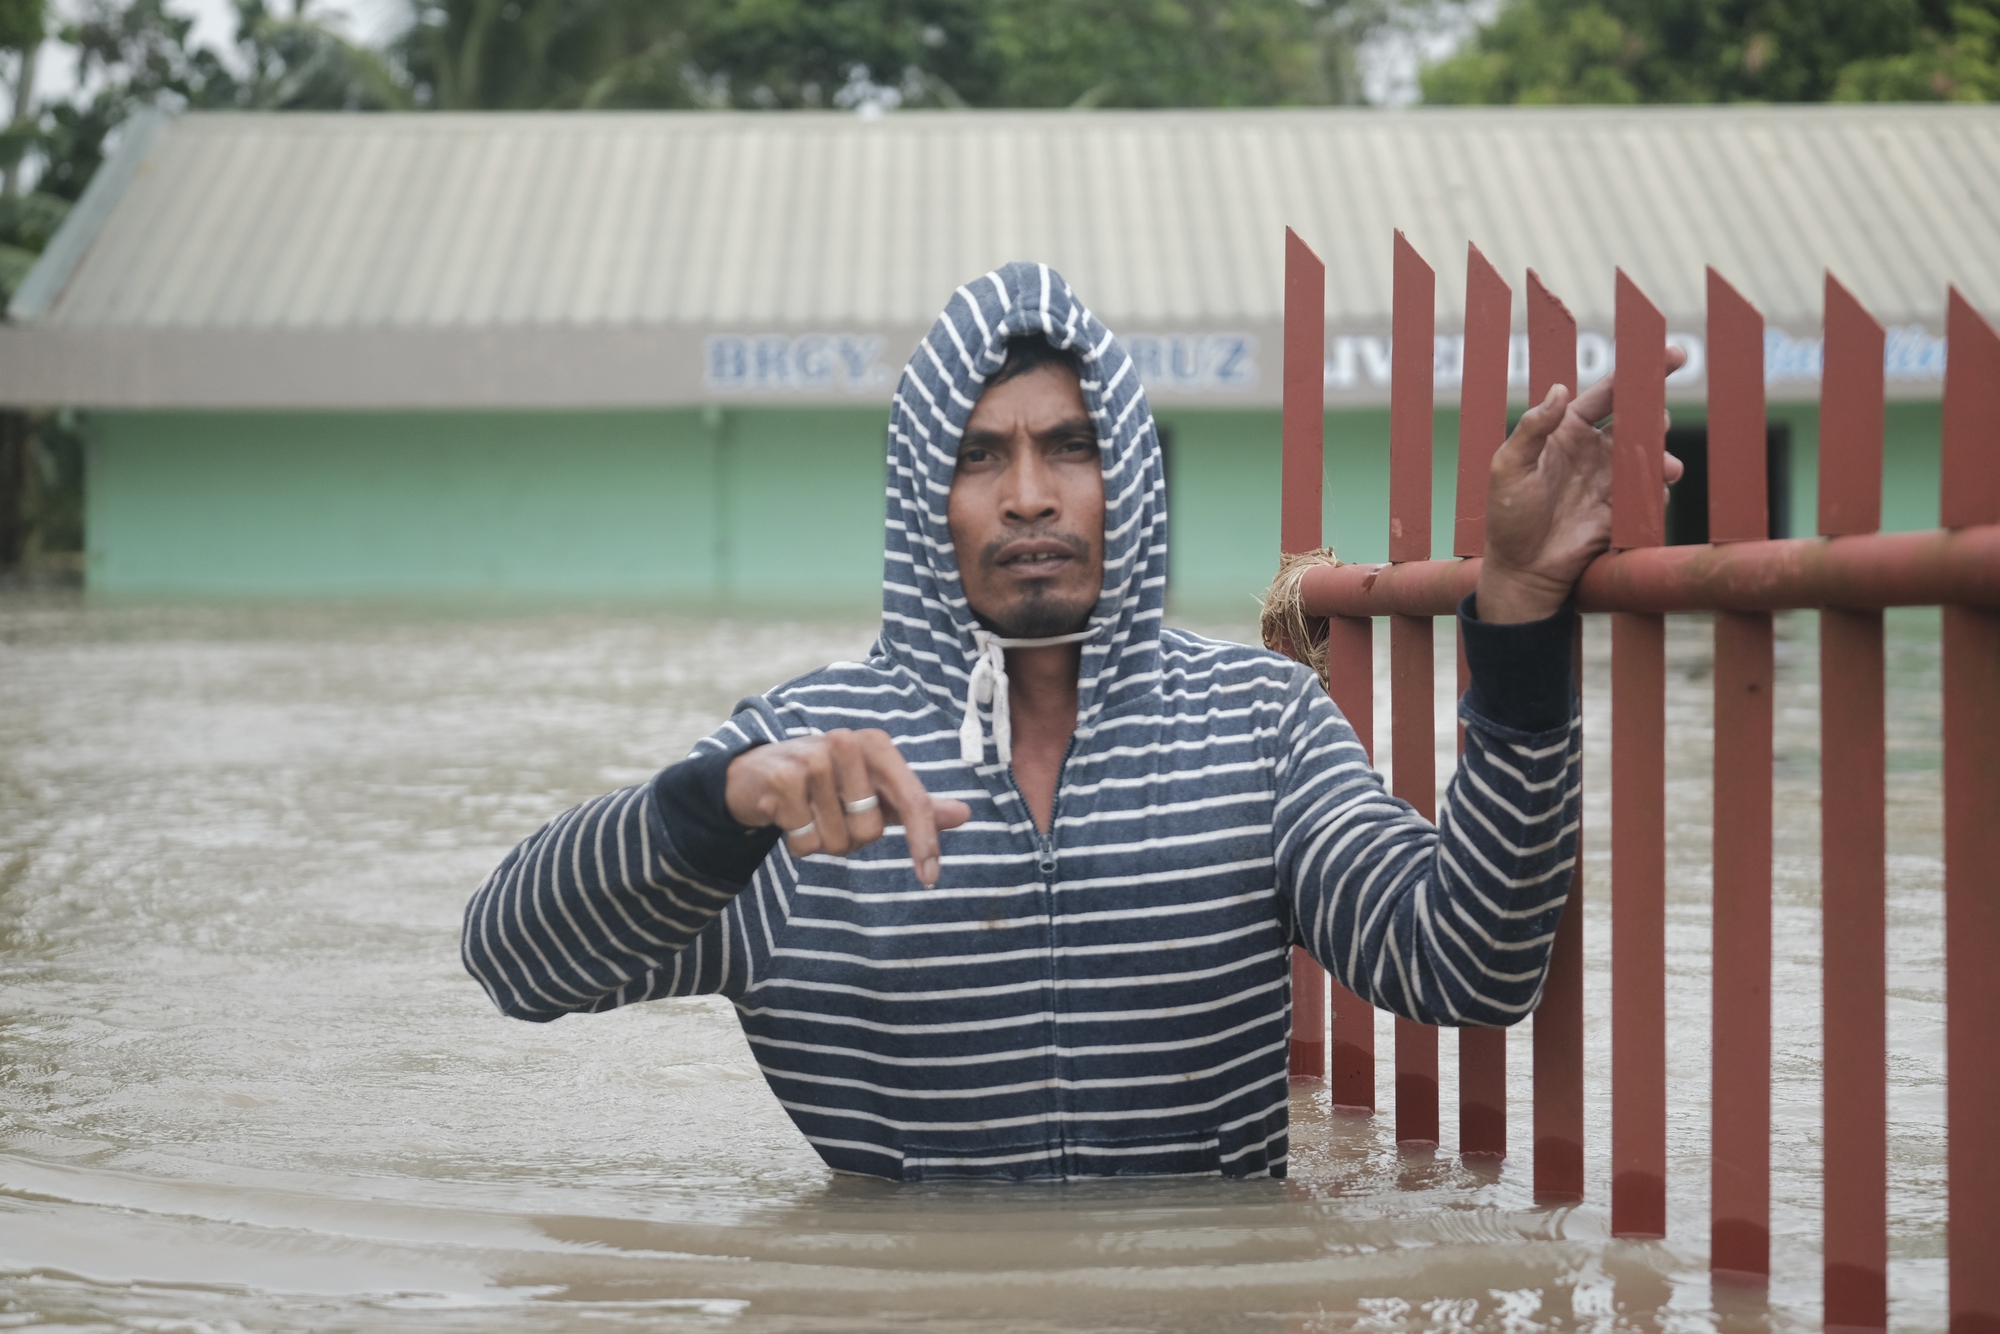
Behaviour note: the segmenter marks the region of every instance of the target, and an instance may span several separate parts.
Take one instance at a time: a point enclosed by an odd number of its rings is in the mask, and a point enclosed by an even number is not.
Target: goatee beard
[[[999,637],[1013,639],[1031,639],[1046,638],[1079,632],[1087,627],[1091,606],[1081,607],[1034,595],[1007,612],[1004,619],[982,618]]]
[[[990,631],[1004,638],[1021,639],[1046,638],[1078,632],[1085,628],[1099,592],[1093,589],[1080,606],[1046,590],[1029,588],[1020,603],[993,617],[975,612]],[[1078,562],[1087,560],[1092,547],[1079,535],[1039,526],[1008,532],[988,543],[979,555],[981,567],[990,572],[996,569],[1000,555],[1007,545],[1025,536],[1050,539],[1068,548]]]

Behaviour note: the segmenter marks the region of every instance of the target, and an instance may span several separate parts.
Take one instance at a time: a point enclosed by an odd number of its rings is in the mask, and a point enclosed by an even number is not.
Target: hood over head
[[[1096,718],[1123,693],[1157,682],[1167,567],[1165,477],[1157,433],[1136,369],[1121,345],[1048,265],[1016,261],[959,288],[906,367],[896,389],[889,426],[883,625],[877,650],[919,680],[933,702],[957,720],[966,708],[982,627],[966,602],[946,510],[960,440],[986,383],[1003,365],[1010,339],[1029,334],[1075,354],[1083,364],[1082,393],[1097,431],[1105,490],[1104,579],[1081,650],[1077,731],[1086,738]]]

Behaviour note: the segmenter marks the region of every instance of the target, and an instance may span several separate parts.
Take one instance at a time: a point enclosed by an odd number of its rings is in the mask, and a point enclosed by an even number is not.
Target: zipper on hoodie
[[[1009,766],[1008,778],[1029,817],[1035,838],[1038,855],[1037,870],[1052,893],[1055,874],[1058,868],[1055,832],[1060,811],[1060,795],[1068,761],[1074,751],[1075,739],[1073,732],[1059,765],[1055,790],[1052,795],[1049,828],[1046,833],[1033,826],[1033,813]]]
[[[1048,922],[1045,937],[1049,951],[1048,973],[1051,984],[1050,1006],[1057,1017],[1053,1037],[1058,1037],[1063,1013],[1054,992],[1055,907],[1054,885],[1058,862],[1055,832],[1060,811],[1060,797],[1069,759],[1076,746],[1073,731],[1059,766],[1050,811],[1049,828],[1045,833],[1033,825],[1033,813],[1009,765],[1008,780],[1029,817],[1037,848],[1037,869],[1044,883]],[[1055,1081],[1060,1077],[1059,1059],[1054,1050],[1056,1043],[1052,1041],[1047,1065],[1051,1088],[1058,1115],[1054,1130],[1059,1154],[1058,1170],[1066,1174],[1068,1145],[1067,1125],[1061,1118],[1066,1100]]]

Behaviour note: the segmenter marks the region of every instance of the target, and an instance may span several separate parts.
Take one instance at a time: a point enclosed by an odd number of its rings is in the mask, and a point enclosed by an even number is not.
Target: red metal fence
[[[1663,547],[1665,321],[1633,281],[1617,274],[1613,550],[1593,563],[1577,588],[1580,609],[1611,614],[1612,1232],[1626,1237],[1666,1235],[1665,796],[1664,613],[1713,612],[1715,668],[1712,1182],[1711,1268],[1720,1276],[1768,1278],[1770,1225],[1773,611],[1812,608],[1821,618],[1824,1038],[1825,1324],[1884,1329],[1887,1318],[1884,607],[1942,606],[1950,1311],[1953,1334],[2000,1332],[2000,1325],[2000,980],[2000,336],[1955,289],[1949,291],[1940,532],[1880,534],[1885,332],[1832,275],[1827,276],[1817,539],[1768,539],[1762,316],[1711,269],[1708,274],[1709,545]],[[1394,791],[1434,818],[1433,623],[1477,583],[1488,464],[1506,432],[1510,289],[1476,247],[1469,247],[1454,560],[1431,561],[1434,272],[1399,233],[1395,236],[1389,564],[1313,568],[1301,584],[1305,612],[1328,620],[1328,689],[1373,755],[1373,617],[1388,618]],[[1533,1185],[1540,1200],[1584,1198],[1582,863],[1580,857],[1533,1029]],[[1282,541],[1287,553],[1321,546],[1325,270],[1308,246],[1287,232]],[[1335,1106],[1374,1111],[1373,1013],[1299,952],[1295,957],[1293,1075],[1327,1079]],[[1469,1156],[1507,1153],[1504,1032],[1466,1028],[1459,1035],[1460,1147]],[[1402,1142],[1439,1143],[1437,1030],[1395,1021],[1396,1136]],[[1526,294],[1531,403],[1558,381],[1577,389],[1576,321],[1530,270]]]

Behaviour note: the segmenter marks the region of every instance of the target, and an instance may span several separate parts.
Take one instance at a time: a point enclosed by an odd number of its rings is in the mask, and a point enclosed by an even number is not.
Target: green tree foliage
[[[37,55],[46,35],[46,16],[44,0],[0,0],[0,52],[11,56],[11,90],[0,131],[0,196],[13,196],[19,183],[19,164],[33,145],[33,126],[30,114],[37,64]]]
[[[1832,101],[2000,101],[2000,0],[1988,0],[1983,4],[1965,3],[1951,5],[1945,26],[1924,28],[1911,50],[1897,54],[1860,58],[1843,66],[1832,93]]]
[[[43,0],[0,0],[0,49],[16,52],[28,50],[41,42],[45,35],[45,9]]]
[[[19,166],[38,144],[38,128],[28,111],[37,51],[46,36],[46,15],[43,0],[0,0],[0,50],[12,55],[12,86],[7,124],[0,131],[0,249],[0,304],[10,297],[68,210],[65,200],[36,192],[23,197],[17,193]]]
[[[2000,95],[2000,0],[1596,0],[1508,0],[1467,49],[1422,72],[1424,100],[1435,103],[1594,103],[1873,100],[1988,100]]]
[[[204,105],[266,110],[380,110],[406,108],[412,104],[400,75],[380,53],[347,41],[309,8],[306,0],[295,0],[289,14],[281,14],[265,0],[235,0],[238,12],[237,47],[246,72],[203,88]]]
[[[262,0],[238,0],[235,60],[191,42],[192,20],[168,9],[166,0],[93,0],[60,35],[78,50],[81,83],[96,90],[90,97],[44,108],[37,119],[38,147],[45,160],[41,188],[65,199],[77,198],[102,160],[115,129],[140,107],[266,110],[366,110],[411,105],[398,73],[380,54],[345,40],[300,0],[284,15]]]
[[[1400,12],[1387,0],[818,0],[416,0],[416,21],[398,47],[420,101],[440,108],[659,107],[814,108],[868,102],[909,106],[1230,106],[1359,101],[1351,53],[1362,37]]]
[[[44,161],[39,188],[65,199],[76,200],[103,159],[113,130],[141,106],[198,104],[209,86],[228,77],[215,53],[188,47],[193,20],[168,13],[163,0],[137,0],[121,5],[108,0],[94,0],[60,35],[77,50],[79,81],[95,93],[46,108],[38,119],[39,145]]]
[[[898,98],[961,104],[959,64],[979,40],[986,6],[971,0],[738,0],[691,7],[685,32],[687,72],[700,98],[710,104],[754,108],[803,108],[836,105],[864,94],[864,87],[899,85]]]
[[[682,77],[687,5],[668,0],[413,0],[414,22],[396,47],[421,106],[447,110],[515,110],[614,104],[681,106],[694,104]],[[623,98],[607,91],[632,85],[636,95]]]
[[[47,192],[35,191],[30,193],[0,196],[0,306],[10,297],[70,210],[68,201]]]
[[[1124,0],[1013,0],[988,6],[955,84],[969,101],[988,105],[1047,106],[1083,105],[1136,107],[1294,105],[1338,101],[1342,92],[1337,45],[1319,13],[1293,0],[1159,0],[1137,4]]]
[[[83,483],[84,443],[72,414],[0,411],[0,571],[20,571],[66,582],[80,578],[83,537]]]
[[[329,0],[238,0],[233,49],[225,54],[193,42],[193,21],[166,0],[83,0],[59,35],[76,50],[82,95],[35,111],[0,132],[0,167],[38,157],[37,194],[0,206],[0,300],[12,293],[72,200],[79,198],[126,120],[141,107],[280,110],[651,108],[817,108],[847,106],[1139,107],[1284,105],[1360,101],[1353,52],[1376,29],[1456,0],[410,0],[411,24],[385,52],[345,40],[315,6]],[[0,0],[0,49],[30,50],[43,36],[46,0]]]

